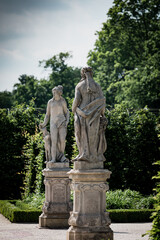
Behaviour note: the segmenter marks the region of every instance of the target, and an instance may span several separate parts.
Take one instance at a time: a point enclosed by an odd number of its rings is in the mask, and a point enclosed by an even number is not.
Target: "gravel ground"
[[[0,213],[0,240],[66,240],[66,231],[68,230],[48,229],[39,229],[38,224],[22,224],[12,223],[2,215]],[[141,235],[145,233],[149,230],[151,229],[151,223],[122,223],[124,224],[118,223],[120,224],[113,223],[112,225],[111,223],[111,228],[114,232],[114,240],[148,240],[148,236],[142,237]]]

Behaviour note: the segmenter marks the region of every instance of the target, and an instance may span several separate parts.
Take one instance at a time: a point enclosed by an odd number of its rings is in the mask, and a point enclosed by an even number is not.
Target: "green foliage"
[[[40,108],[45,109],[47,104],[48,100],[52,98],[52,88],[58,85],[63,85],[63,93],[64,98],[68,98],[66,97],[73,98],[74,96],[74,88],[77,83],[80,79],[80,69],[78,68],[74,68],[70,66],[67,65],[66,61],[70,58],[72,57],[68,52],[66,53],[60,53],[47,60],[40,61],[40,66],[42,66],[46,69],[51,71],[49,75],[48,80],[44,79],[40,79],[40,80],[37,79],[33,76],[29,76],[25,74],[21,75],[18,80],[19,80],[19,83],[15,83],[12,94],[13,96],[14,104],[17,103],[21,104],[22,103],[26,103],[28,104],[33,97],[34,99],[36,108]]]
[[[14,201],[0,200],[0,212],[7,218],[12,222],[14,223],[33,222],[38,222],[39,217],[41,213],[41,210],[31,209],[27,210],[27,209],[22,210],[22,209],[17,206],[16,205],[16,201]],[[24,207],[26,208],[26,206]]]
[[[113,105],[116,103],[120,103],[125,102],[130,107],[142,108],[146,105],[152,108],[156,108],[159,107],[160,99],[160,95],[159,90],[160,80],[159,76],[160,72],[160,67],[159,63],[160,59],[160,13],[159,0],[114,0],[112,8],[108,11],[107,20],[103,25],[101,31],[97,32],[98,37],[95,43],[95,46],[93,50],[89,52],[88,58],[88,64],[93,67],[95,74],[95,78],[100,84],[105,92],[107,100],[107,104]]]
[[[150,222],[151,214],[152,214],[154,210],[148,209],[136,210],[138,209],[118,209],[114,210],[108,210],[109,214],[109,218],[110,217],[112,222],[119,223],[126,223],[143,222]]]
[[[12,106],[12,102],[13,98],[12,100],[13,96],[12,98],[12,93],[8,91],[4,91],[0,92],[0,108],[9,108]]]
[[[156,172],[156,168],[153,164],[159,157],[159,148],[158,150],[159,143],[156,116],[150,112],[146,109],[143,109],[135,111],[129,111],[123,106],[117,105],[115,109],[107,112],[106,115],[109,121],[108,126],[106,130],[106,136],[108,148],[105,154],[106,160],[105,167],[110,170],[112,173],[110,181],[110,189],[125,189],[129,188],[140,192],[144,194],[151,194],[154,184],[152,177]]]
[[[106,194],[107,209],[153,209],[153,207],[154,201],[153,196],[145,196],[147,197],[141,196],[143,195],[136,191],[130,191],[132,190],[128,189],[123,191],[122,190],[108,191]]]
[[[67,128],[66,146],[65,151],[66,156],[70,161],[72,158],[73,152],[74,136],[74,116],[72,112],[72,105],[73,99],[71,99],[67,97],[66,99],[67,101],[67,105],[70,112],[70,118]]]
[[[38,222],[39,217],[42,211],[37,209],[31,208],[28,204],[28,211],[27,208],[27,204],[21,203],[19,202],[21,201],[10,201],[0,200],[0,212],[12,222],[17,222],[21,223],[26,222]],[[146,209],[140,210],[131,209],[123,210],[125,209],[121,210],[108,210],[109,214],[110,217],[112,222],[118,222],[116,223],[123,222],[149,222],[150,220],[150,216],[153,211],[153,210]]]
[[[156,193],[155,199],[155,203],[154,207],[155,211],[152,215],[153,223],[151,231],[149,233],[149,239],[154,240],[160,240],[160,169],[158,169],[158,171],[157,175],[153,178],[157,180],[156,185],[156,189],[154,189]],[[159,159],[156,163],[157,166],[160,167],[160,161]]]
[[[4,109],[0,109],[0,143],[1,141],[0,148],[0,185],[1,199],[10,199],[14,198],[15,199],[20,197],[20,188],[22,185],[23,174],[24,164],[23,150],[22,149],[26,142],[26,132],[33,134],[35,130],[35,126],[37,125],[39,120],[35,114],[35,110],[33,102],[28,106],[24,105],[18,105],[10,110],[9,112]]]
[[[39,194],[44,191],[44,187],[43,180],[42,171],[44,168],[44,163],[45,155],[44,146],[43,137],[41,132],[37,132],[33,135],[27,135],[27,142],[23,149],[23,155],[25,159],[25,168],[24,188],[23,198],[29,197],[28,196],[28,195],[34,192],[34,193]]]
[[[68,98],[66,97],[73,98],[74,96],[74,89],[77,83],[79,82],[80,78],[80,69],[78,68],[74,68],[70,66],[67,65],[66,62],[68,59],[72,57],[70,53],[69,52],[63,53],[62,52],[57,55],[55,55],[51,58],[47,60],[40,61],[40,65],[43,66],[44,66],[45,69],[51,69],[51,72],[49,76],[48,86],[48,90],[51,91],[51,90],[54,86],[61,85],[63,86],[63,94],[64,98]]]
[[[44,192],[42,193],[36,193],[30,194],[27,196],[22,200],[17,200],[16,202],[16,206],[17,206],[23,210],[26,209],[33,209],[31,210],[36,209],[41,210],[45,199],[45,194]]]
[[[25,74],[24,74],[19,77],[19,83],[16,83],[14,86],[13,93],[12,91],[14,102],[15,103],[20,103],[18,104],[25,103],[29,104],[33,97],[35,101],[35,106],[41,108],[46,108],[46,104],[51,97],[52,93],[49,91],[48,90],[48,85],[49,85],[47,80],[38,80],[33,76],[28,76]]]

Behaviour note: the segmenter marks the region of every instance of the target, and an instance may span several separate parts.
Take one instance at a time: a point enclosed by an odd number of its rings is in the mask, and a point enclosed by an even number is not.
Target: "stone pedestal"
[[[109,188],[106,181],[110,176],[111,172],[107,170],[102,169],[83,169],[83,167],[88,167],[81,162],[80,162],[75,164],[74,169],[69,172],[69,176],[72,180],[71,187],[74,192],[74,200],[73,211],[70,216],[69,221],[69,225],[71,225],[67,232],[67,240],[113,240],[113,232],[109,226],[111,222],[109,216],[109,215],[106,211],[106,192]],[[81,170],[75,169],[80,168]]]
[[[72,204],[70,200],[70,187],[69,185],[70,181],[68,176],[67,173],[70,169],[69,167],[69,163],[58,163],[48,162],[46,168],[47,166],[47,168],[43,170],[43,174],[45,177],[44,181],[45,185],[45,201],[43,207],[43,212],[39,218],[39,225],[40,227],[53,228],[68,228],[68,222],[69,214],[72,208]]]

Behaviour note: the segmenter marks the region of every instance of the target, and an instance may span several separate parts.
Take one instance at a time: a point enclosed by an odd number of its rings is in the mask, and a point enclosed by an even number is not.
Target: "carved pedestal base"
[[[72,204],[70,201],[70,194],[69,179],[67,173],[70,169],[69,168],[69,164],[67,163],[50,163],[50,167],[53,167],[51,168],[47,168],[43,170],[43,174],[45,177],[44,181],[45,185],[45,202],[43,206],[43,212],[39,218],[39,227],[58,228],[66,228],[70,225],[68,225],[69,212],[70,212],[72,208]]]
[[[113,240],[113,232],[109,226],[111,223],[109,215],[106,211],[106,192],[109,188],[105,180],[109,178],[111,173],[107,170],[101,169],[93,169],[91,170],[72,170],[68,173],[72,181],[71,187],[74,192],[74,202],[73,211],[70,216],[69,221],[69,225],[71,225],[67,232],[67,240]]]
[[[70,240],[113,240],[113,233],[111,229],[109,228],[105,230],[100,232],[101,231],[97,229],[96,231],[96,228],[94,233],[92,228],[90,231],[90,229],[86,229],[85,227],[85,229],[81,228],[70,227],[68,231],[67,232],[67,240],[69,239]]]

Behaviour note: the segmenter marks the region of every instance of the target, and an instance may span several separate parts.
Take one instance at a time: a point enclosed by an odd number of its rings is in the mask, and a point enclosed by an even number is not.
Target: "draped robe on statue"
[[[86,79],[82,79],[82,81],[77,84],[75,91],[75,97],[72,108],[75,115],[75,132],[76,140],[79,152],[79,155],[74,160],[82,161],[95,162],[100,161],[104,161],[105,159],[103,155],[107,147],[104,130],[106,125],[106,118],[104,117],[105,105],[105,99],[103,95],[102,91],[99,85],[94,81],[92,77],[88,74]]]

